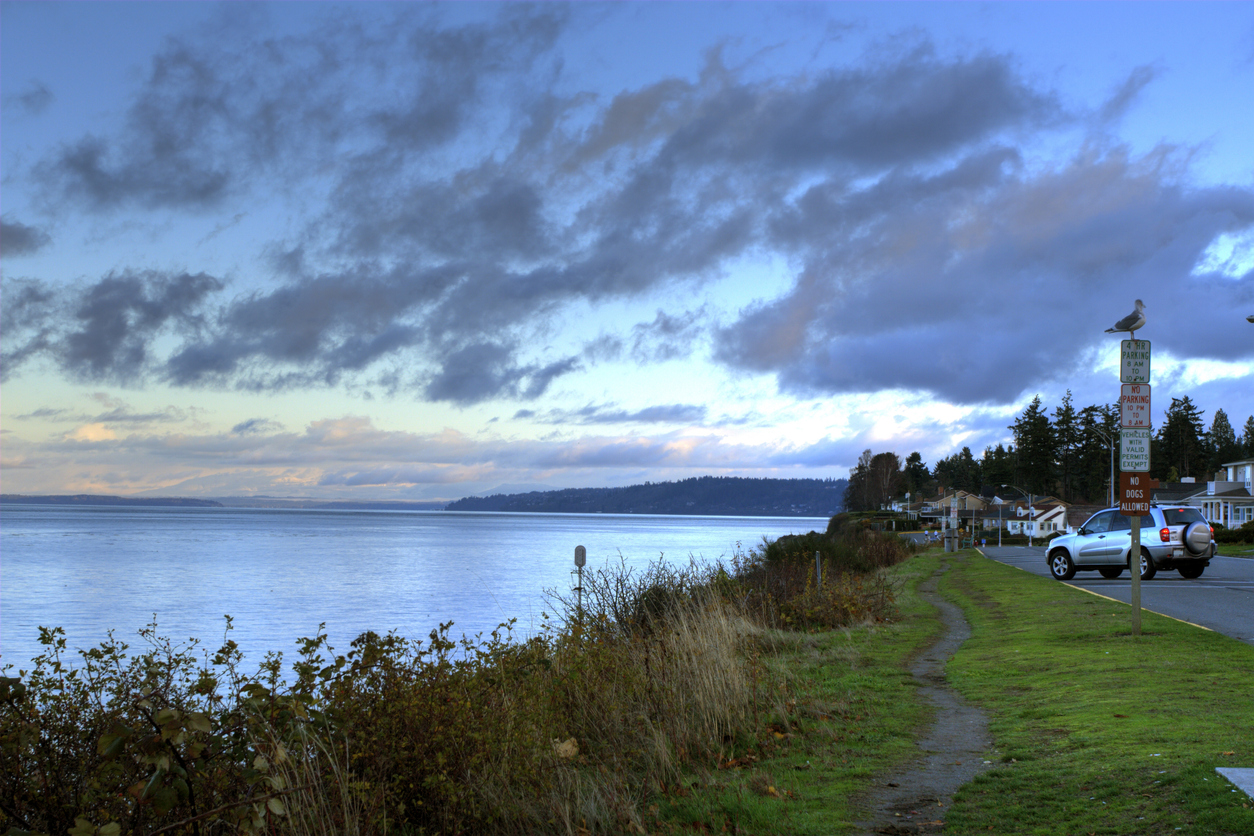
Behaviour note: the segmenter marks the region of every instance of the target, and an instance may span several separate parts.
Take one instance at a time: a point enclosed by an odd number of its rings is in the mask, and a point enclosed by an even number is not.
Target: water
[[[515,635],[526,636],[540,626],[546,588],[570,590],[575,545],[587,547],[587,571],[621,559],[641,569],[652,561],[724,560],[769,538],[826,527],[826,519],[421,512],[326,511],[217,508],[6,506],[0,512],[0,664],[24,668],[40,650],[37,627],[63,627],[71,649],[95,646],[112,630],[135,648],[141,643],[135,632],[156,618],[160,633],[180,641],[196,638],[212,651],[223,641],[224,613],[235,618],[231,636],[245,653],[245,664],[259,662],[267,651],[282,651],[290,658],[300,637],[315,635],[321,621],[338,652],[346,652],[350,641],[365,630],[423,638],[441,622],[454,621],[453,636],[487,633],[504,620],[517,619]]]

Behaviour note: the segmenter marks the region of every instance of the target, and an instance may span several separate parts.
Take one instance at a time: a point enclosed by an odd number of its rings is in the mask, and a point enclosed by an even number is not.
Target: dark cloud
[[[434,401],[449,401],[461,404],[470,404],[493,398],[505,397],[533,399],[543,394],[555,378],[579,368],[578,358],[568,358],[543,366],[530,365],[520,366],[513,363],[514,351],[512,347],[497,343],[478,343],[455,350],[443,359],[442,368],[430,378],[424,389],[425,398]]]
[[[231,30],[207,41],[173,38],[155,58],[126,115],[124,130],[114,136],[87,135],[62,147],[36,167],[37,177],[62,198],[100,211],[119,206],[205,209],[252,190],[259,176],[298,175],[313,166],[363,152],[384,155],[389,165],[403,165],[407,156],[447,144],[465,130],[491,87],[508,74],[527,70],[560,34],[566,12],[559,8],[509,8],[492,22],[446,27],[431,10],[411,6],[381,25],[369,27],[334,16],[322,28],[301,36],[278,37],[249,30],[253,18],[244,12]]]
[[[69,375],[84,381],[135,383],[162,364],[162,359],[151,354],[153,340],[170,331],[184,338],[194,338],[205,325],[202,310],[208,297],[224,288],[223,282],[206,274],[172,274],[150,271],[112,274],[87,287],[56,290],[35,280],[6,282],[4,315],[5,373],[10,375],[35,356],[51,356]]]
[[[131,381],[141,376],[151,364],[150,347],[153,338],[172,320],[187,333],[201,323],[198,311],[207,295],[224,287],[221,281],[205,274],[162,275],[155,273],[139,274],[129,273],[105,278],[84,293],[72,314],[74,322],[60,346],[60,361],[65,369],[78,377],[91,380]]]
[[[232,427],[231,432],[236,435],[248,435],[267,434],[279,431],[283,428],[281,424],[272,420],[263,418],[253,418],[239,423]]]
[[[634,325],[632,331],[632,357],[640,363],[659,362],[687,356],[692,352],[694,344],[702,333],[706,312],[703,308],[696,311],[686,311],[675,315],[669,314],[659,309],[653,322]]]
[[[1146,65],[1134,68],[1125,81],[1102,106],[1099,113],[1101,119],[1105,122],[1114,121],[1122,117],[1139,96],[1142,90],[1162,74],[1160,69],[1151,65]]]
[[[14,416],[19,419],[34,419],[57,420],[73,420],[68,411],[68,410],[56,408],[41,408],[25,414]]]
[[[31,254],[36,252],[51,242],[51,237],[41,229],[15,221],[8,221],[0,220],[0,253],[6,258]]]
[[[54,294],[45,284],[36,280],[5,278],[3,292],[3,304],[0,308],[0,351],[4,357],[0,368],[0,381],[7,380],[18,372],[28,361],[51,350],[55,339],[56,317]]]
[[[1035,174],[986,164],[997,156],[979,155],[930,173],[895,173],[862,190],[803,196],[778,224],[782,237],[805,246],[805,265],[790,293],[751,307],[718,335],[718,357],[734,367],[777,374],[783,389],[810,394],[872,391],[895,388],[929,392],[959,403],[1009,402],[1042,381],[1065,379],[1087,362],[1085,352],[1101,340],[1101,330],[1138,296],[1149,306],[1149,324],[1141,335],[1180,355],[1234,360],[1249,356],[1249,344],[1234,333],[1182,327],[1181,305],[1223,311],[1252,296],[1249,282],[1192,273],[1215,236],[1254,225],[1254,193],[1236,188],[1187,188],[1168,152],[1137,160],[1117,147],[1106,152],[1086,151],[1065,165]],[[831,230],[822,238],[797,231],[808,225]]]
[[[675,424],[689,426],[705,424],[707,410],[704,406],[688,404],[669,404],[649,407],[637,410],[625,410],[614,407],[591,405],[575,410],[549,410],[540,417],[544,423],[566,425],[631,424]],[[536,413],[529,411],[527,417],[536,417]]]
[[[684,356],[710,338],[712,310],[659,310],[653,321],[574,334],[586,346],[578,358],[547,347],[558,323],[614,303],[701,290],[745,257],[789,264],[793,286],[747,307],[715,334],[715,359],[734,370],[774,375],[784,390],[813,395],[909,387],[965,403],[1008,402],[1039,382],[1063,379],[1078,368],[1106,325],[1143,297],[1166,348],[1187,357],[1249,358],[1248,341],[1204,328],[1169,327],[1182,299],[1218,311],[1249,300],[1249,281],[1193,272],[1215,237],[1254,225],[1254,191],[1190,185],[1187,149],[1133,156],[1101,134],[1157,76],[1154,68],[1138,67],[1104,104],[1070,103],[1022,74],[1012,56],[984,52],[946,57],[917,37],[845,65],[772,78],[731,67],[716,48],[694,78],[663,78],[599,99],[564,68],[561,39],[574,6],[507,6],[485,22],[450,25],[438,7],[406,6],[382,26],[346,17],[301,35],[270,36],[239,25],[231,37],[173,39],[152,62],[118,132],[81,137],[43,159],[35,172],[59,209],[114,210],[125,205],[198,212],[224,203],[223,218],[239,218],[249,193],[290,193],[304,201],[295,234],[267,246],[272,283],[227,299],[222,282],[204,275],[112,274],[83,290],[39,298],[41,284],[26,285],[14,304],[29,315],[6,342],[5,373],[43,352],[81,380],[133,381],[152,373],[179,385],[265,389],[350,383],[459,404],[539,397],[564,375],[611,358],[653,363]],[[1066,141],[1075,127],[1089,128],[1069,161],[1045,165],[1040,147]]]
[[[55,99],[54,93],[42,82],[37,80],[30,80],[19,93],[4,96],[5,105],[12,103],[29,115],[40,115]]]

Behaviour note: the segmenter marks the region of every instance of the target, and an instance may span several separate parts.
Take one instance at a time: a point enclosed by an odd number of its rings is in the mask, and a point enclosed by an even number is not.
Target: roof
[[[1238,466],[1245,464],[1254,464],[1254,459],[1253,457],[1220,464],[1220,467]]]

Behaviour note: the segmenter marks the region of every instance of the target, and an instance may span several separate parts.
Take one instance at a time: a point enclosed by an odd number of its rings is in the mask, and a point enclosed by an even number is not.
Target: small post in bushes
[[[575,588],[577,595],[577,614],[582,621],[582,572],[586,562],[586,551],[585,547],[581,545],[577,545],[575,549],[574,562],[577,568],[578,578],[577,586]]]
[[[820,552],[816,550],[815,554],[816,576],[816,586],[821,589],[822,577]]]

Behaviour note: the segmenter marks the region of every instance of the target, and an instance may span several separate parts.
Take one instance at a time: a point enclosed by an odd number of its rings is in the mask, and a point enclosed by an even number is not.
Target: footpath
[[[922,695],[935,708],[936,716],[932,726],[917,743],[921,751],[919,760],[907,769],[884,779],[866,805],[876,812],[872,819],[861,823],[869,834],[933,834],[942,832],[945,815],[958,788],[991,765],[988,723],[984,713],[968,703],[946,683],[945,664],[971,635],[971,628],[960,608],[943,598],[938,591],[939,578],[951,568],[947,562],[917,588],[920,597],[940,610],[944,631],[941,638],[915,661],[910,669]]]

